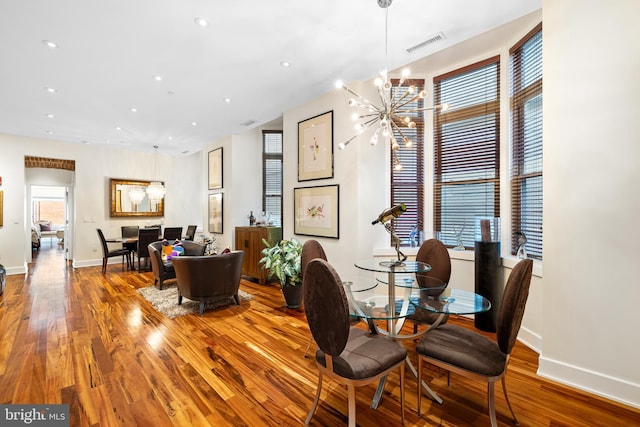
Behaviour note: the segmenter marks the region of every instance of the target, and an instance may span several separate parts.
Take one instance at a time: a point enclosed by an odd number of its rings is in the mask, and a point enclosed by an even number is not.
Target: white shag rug
[[[195,313],[199,315],[199,301],[193,301],[183,297],[182,305],[178,305],[178,291],[176,283],[169,283],[164,285],[161,291],[155,286],[151,286],[138,289],[138,291],[145,299],[151,303],[154,308],[165,316],[171,319],[184,315]],[[232,304],[235,304],[233,297],[228,299],[223,299],[205,304],[205,311]],[[238,293],[240,302],[252,299],[252,295],[239,289]]]

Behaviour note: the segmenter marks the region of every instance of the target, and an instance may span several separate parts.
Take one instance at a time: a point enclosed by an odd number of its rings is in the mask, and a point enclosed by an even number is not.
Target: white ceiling
[[[155,144],[168,153],[193,152],[223,136],[238,133],[277,119],[287,110],[334,89],[334,81],[369,80],[381,67],[397,68],[541,8],[541,0],[395,0],[388,10],[379,7],[376,0],[238,0],[225,2],[209,0],[0,0],[0,132],[76,143],[107,144],[133,150],[152,150]],[[427,40],[439,32],[446,38],[410,54],[405,49]],[[209,26],[204,28],[195,24],[195,17],[207,18]],[[385,55],[385,16],[388,11],[388,47]],[[57,42],[58,48],[48,48],[42,40]],[[291,67],[283,68],[280,61],[290,61]]]

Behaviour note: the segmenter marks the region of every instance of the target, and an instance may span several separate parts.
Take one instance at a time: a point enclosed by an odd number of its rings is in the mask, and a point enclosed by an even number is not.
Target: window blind
[[[398,158],[402,166],[402,170],[396,170],[391,155],[391,206],[402,203],[406,204],[407,212],[392,221],[392,225],[402,242],[402,246],[410,246],[414,233],[416,244],[418,239],[417,232],[424,229],[423,217],[424,193],[424,112],[416,111],[408,114],[416,124],[415,128],[410,129],[401,125],[402,133],[412,141],[412,147],[405,147],[402,141],[402,136],[394,130],[396,139],[400,142],[400,147],[397,152]],[[414,86],[417,92],[424,89],[424,79],[408,79],[398,90],[397,86],[400,80],[392,80],[395,99],[401,98],[410,86]],[[414,109],[423,108],[424,103],[423,99],[419,98],[403,108],[408,109]]]
[[[512,144],[511,169],[512,230],[511,253],[516,254],[520,233],[525,234],[527,241],[525,247],[528,257],[542,260],[542,224],[543,206],[542,193],[543,189],[542,166],[542,24],[540,24],[510,50]]]
[[[274,226],[282,226],[282,206],[283,202],[282,197],[283,175],[283,135],[282,131],[263,131],[263,210],[270,214]]]
[[[445,112],[437,111],[434,118],[434,230],[441,233],[441,239],[447,246],[456,246],[458,233],[465,247],[473,247],[475,216],[500,217],[500,150],[499,131],[500,127],[499,82],[500,67],[498,56],[486,60],[434,78],[434,103],[439,104],[448,103],[451,107]]]

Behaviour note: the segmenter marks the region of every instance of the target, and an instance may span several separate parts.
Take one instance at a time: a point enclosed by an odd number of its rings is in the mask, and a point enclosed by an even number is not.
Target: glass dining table
[[[400,264],[372,259],[355,262],[356,268],[374,273],[378,276],[373,280],[369,281],[370,285],[354,285],[350,282],[344,282],[343,286],[349,302],[350,316],[363,319],[368,325],[372,333],[384,335],[396,340],[416,339],[436,327],[449,315],[465,315],[486,312],[491,308],[491,302],[484,297],[473,292],[452,288],[438,279],[426,276],[420,276],[421,288],[416,279],[416,274],[429,272],[431,268],[428,264],[415,261],[405,261]],[[404,322],[406,318],[420,310],[440,314],[433,324],[415,333],[403,333]],[[376,408],[381,397],[386,379],[382,378],[370,407]],[[423,387],[434,400],[442,404],[442,399],[423,382]],[[413,375],[417,378],[417,371],[408,357],[407,364]]]

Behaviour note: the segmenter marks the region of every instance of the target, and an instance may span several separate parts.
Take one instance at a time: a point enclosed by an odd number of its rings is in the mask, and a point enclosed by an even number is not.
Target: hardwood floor
[[[310,335],[303,312],[284,308],[284,300],[277,285],[264,286],[243,280],[240,288],[254,295],[252,300],[199,315],[188,315],[171,320],[160,315],[136,291],[153,283],[152,274],[125,271],[120,264],[110,265],[103,276],[100,267],[72,269],[62,260],[59,248],[43,249],[27,275],[9,276],[4,294],[0,298],[0,403],[70,404],[71,426],[302,426],[315,394],[317,372],[313,358],[302,358]],[[640,424],[640,411],[536,377],[537,354],[517,343],[507,377],[510,399],[522,426],[623,426]],[[407,373],[406,390],[406,426],[489,426],[485,386],[453,375],[447,388],[445,372],[429,368],[426,379],[445,402],[440,405],[423,396],[423,417],[416,417],[416,381]],[[374,385],[357,389],[357,421],[360,426],[399,426],[399,379],[396,373],[390,376],[378,410],[368,407],[375,389]],[[334,426],[346,424],[347,390],[326,380],[320,404],[310,425]],[[512,425],[500,384],[496,386],[496,405],[499,426]],[[414,343],[404,342],[415,361]],[[451,320],[471,327],[472,321]]]

